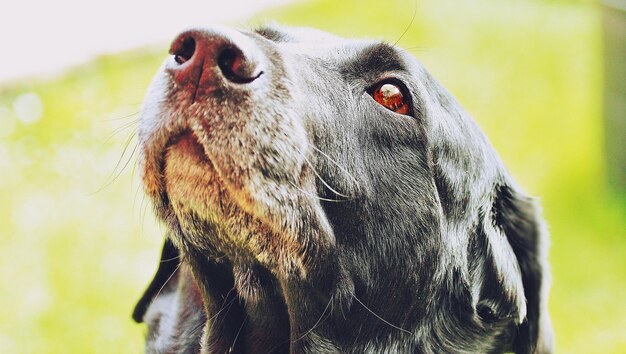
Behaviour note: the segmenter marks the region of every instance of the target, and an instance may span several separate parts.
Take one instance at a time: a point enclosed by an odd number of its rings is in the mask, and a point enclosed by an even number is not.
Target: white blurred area
[[[62,0],[50,1],[38,0],[5,1],[0,7],[0,83],[36,76],[53,74],[65,68],[88,60],[98,55],[112,53],[143,46],[167,43],[182,29],[194,25],[222,24],[244,19],[263,9],[287,3],[294,0],[172,0],[168,1],[156,0],[112,0],[96,1]]]

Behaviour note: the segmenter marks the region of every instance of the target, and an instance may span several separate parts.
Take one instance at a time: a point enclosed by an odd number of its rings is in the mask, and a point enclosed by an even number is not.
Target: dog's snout
[[[216,30],[189,30],[182,33],[173,41],[169,52],[174,58],[175,64],[169,67],[176,83],[182,88],[194,91],[196,95],[212,91],[226,82],[238,84],[248,84],[259,78],[263,73],[260,49],[247,37],[238,32],[215,29]]]

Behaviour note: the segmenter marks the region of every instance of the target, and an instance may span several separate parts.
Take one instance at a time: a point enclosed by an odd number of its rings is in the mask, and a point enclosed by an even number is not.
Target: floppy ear
[[[174,275],[178,269],[180,259],[179,252],[170,240],[166,239],[164,243],[158,268],[151,282],[138,302],[135,307],[132,316],[133,320],[138,323],[142,323],[146,312],[149,306],[157,296],[166,294],[174,290],[176,281]]]
[[[483,275],[486,279],[495,276],[499,282],[488,282],[501,285],[500,289],[494,293],[493,289],[483,287],[477,309],[479,314],[486,311],[486,315],[512,315],[503,309],[510,308],[516,310],[518,327],[511,349],[516,353],[553,353],[553,335],[547,308],[547,299],[549,283],[549,271],[547,265],[547,235],[539,209],[534,200],[514,190],[505,184],[496,189],[491,210],[483,219],[483,228],[487,245],[482,245],[488,254],[487,268],[492,268]]]

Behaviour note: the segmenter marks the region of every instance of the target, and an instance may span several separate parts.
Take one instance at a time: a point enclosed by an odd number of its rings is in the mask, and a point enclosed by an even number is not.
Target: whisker
[[[182,264],[183,263],[179,263],[176,268],[169,276],[167,279],[160,288],[156,295],[154,297],[155,299],[159,296],[161,292],[173,276],[178,271]]]
[[[332,295],[322,313],[314,325],[308,330],[298,338],[293,340],[293,341],[288,340],[280,342],[275,346],[271,348],[268,352],[271,353],[276,349],[280,347],[280,346],[289,342],[294,343],[298,341],[303,339],[309,334],[316,328],[319,326],[328,309],[332,304],[333,298],[334,298]]]
[[[313,149],[325,157],[334,164],[340,169],[349,177],[350,177],[357,187],[359,187],[359,184],[355,177],[345,168],[339,164],[339,163],[324,152],[312,144],[307,144]]]
[[[233,352],[236,342],[239,336],[241,331],[242,331],[243,327],[246,322],[248,318],[248,315],[246,315],[246,316],[242,322],[242,323],[233,341],[233,343],[231,347],[229,349],[229,353]]]
[[[117,171],[124,158],[132,140],[135,137],[136,133],[132,133],[129,137],[126,142],[123,150],[121,155],[116,164],[113,170],[103,185],[97,190],[90,194],[94,194],[98,193],[112,184],[120,176],[124,169],[125,169],[132,159],[137,150],[138,146],[137,143],[134,147],[130,155],[126,161],[121,169]]]
[[[322,313],[314,325],[308,330],[298,338],[292,341],[292,343],[294,343],[304,338],[315,329],[318,327],[324,317],[334,298],[332,295]]]
[[[105,119],[101,121],[108,122],[114,121],[127,119],[136,115],[140,113],[140,111],[136,111],[136,112],[120,117],[116,118]]]
[[[182,257],[179,255],[168,259],[162,260],[158,263],[162,263],[172,261],[178,259],[179,259]]]
[[[106,145],[106,143],[110,141],[114,136],[131,127],[139,122],[139,118],[135,120],[122,124],[120,127],[115,128],[111,133],[102,143],[102,145]]]
[[[353,199],[349,196],[341,193],[337,191],[328,184],[319,174],[313,165],[305,155],[304,158],[308,165],[309,165],[316,176],[328,189],[337,195],[342,197],[347,198],[347,200]]]
[[[134,156],[137,150],[138,146],[139,145],[135,145],[135,146],[131,152],[130,156],[128,158],[121,169],[118,172],[113,179],[109,184],[111,184],[117,180],[126,168]]]
[[[217,318],[220,314],[223,311],[228,307],[230,310],[230,307],[236,299],[236,298],[233,297],[230,301],[226,302],[224,302],[222,306],[218,312],[211,317],[212,318],[207,319],[207,322],[216,320]]]
[[[134,194],[132,208],[132,215],[134,216],[137,209],[136,208],[137,199],[139,194],[140,188],[137,188]],[[140,207],[141,209],[141,206]]]
[[[133,169],[132,167],[131,174],[130,183],[131,193],[132,193],[134,182],[135,184],[135,175],[138,164],[136,163],[134,164],[133,165]],[[140,190],[141,188],[141,182],[138,186],[137,184],[137,190]]]
[[[236,296],[233,296],[231,300],[227,302],[228,297],[235,289],[234,285],[224,297],[224,302],[223,302],[221,307],[212,317],[207,320],[207,322],[212,321],[216,321],[219,315],[225,310],[226,310],[226,314],[229,312],[233,305],[233,304],[237,298]]]
[[[411,53],[411,51],[416,51],[422,53],[423,53],[430,49],[431,48],[429,48],[425,46],[415,46],[411,47],[403,48],[398,47],[397,50],[401,52]]]
[[[296,184],[290,181],[290,184],[299,191],[304,194],[312,198],[323,201],[332,202],[344,202],[347,200],[331,199],[320,197],[317,195],[310,193],[296,185]]]
[[[144,193],[142,197],[142,201],[143,211],[141,217],[140,215],[141,221],[141,231],[140,231],[142,235],[145,235],[145,221],[147,213],[148,205],[149,207],[149,202],[146,201],[146,196]]]
[[[188,332],[192,333],[195,333],[207,325],[208,321],[204,320],[202,321],[198,321],[198,323]]]
[[[352,297],[358,302],[368,311],[377,318],[388,325],[394,328],[409,334],[411,334],[411,332],[407,330],[397,326],[389,322],[374,312],[356,297],[356,295],[352,294]]]
[[[415,0],[414,4],[414,8],[411,20],[410,21],[410,22],[401,35],[393,44],[394,47],[397,46],[398,42],[401,40],[411,27],[414,22],[416,16],[418,4],[418,0]]]

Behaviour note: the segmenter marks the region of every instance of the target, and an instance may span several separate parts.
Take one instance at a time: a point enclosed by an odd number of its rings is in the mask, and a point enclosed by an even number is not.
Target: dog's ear
[[[152,280],[135,307],[132,316],[133,320],[138,323],[142,323],[146,312],[149,306],[156,296],[167,293],[170,288],[175,288],[171,285],[175,282],[176,277],[174,276],[178,269],[180,260],[179,251],[169,239],[166,239],[164,243],[158,268]]]
[[[518,192],[506,185],[502,185],[494,190],[492,206],[482,213],[482,222],[470,243],[470,268],[474,283],[475,306],[477,314],[486,322],[498,322],[504,319],[512,319],[518,326],[509,334],[514,337],[511,349],[516,353],[553,353],[553,335],[547,308],[547,296],[549,284],[549,271],[547,267],[547,236],[538,206],[534,200]]]

